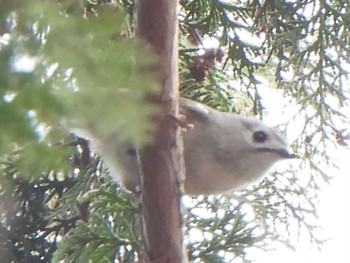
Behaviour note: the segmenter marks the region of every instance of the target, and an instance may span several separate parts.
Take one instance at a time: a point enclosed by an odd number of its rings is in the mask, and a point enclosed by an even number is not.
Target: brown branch
[[[142,176],[141,180],[142,202],[142,209],[144,228],[145,252],[144,258],[146,262],[162,262],[175,263],[184,262],[182,239],[182,222],[180,210],[180,191],[178,178],[183,174],[183,165],[181,151],[180,131],[175,122],[164,117],[171,115],[177,116],[178,110],[178,83],[177,42],[177,1],[151,0],[139,0],[137,4],[137,36],[144,42],[148,43],[158,56],[158,61],[153,69],[157,75],[161,88],[161,92],[148,95],[146,100],[158,106],[162,110],[153,119],[156,129],[153,142],[141,151]]]

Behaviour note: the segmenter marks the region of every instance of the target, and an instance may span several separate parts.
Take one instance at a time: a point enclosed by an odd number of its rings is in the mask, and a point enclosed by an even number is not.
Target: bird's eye
[[[128,148],[126,152],[126,153],[128,156],[132,156],[133,157],[137,155],[137,152],[135,148]]]
[[[264,142],[268,139],[268,135],[265,132],[261,131],[256,131],[258,132],[254,132],[253,137],[254,141],[260,143]]]

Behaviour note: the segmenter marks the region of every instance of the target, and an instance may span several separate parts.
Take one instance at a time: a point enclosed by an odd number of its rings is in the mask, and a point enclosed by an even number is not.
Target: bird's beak
[[[259,151],[262,152],[272,152],[276,154],[285,159],[289,159],[302,158],[299,155],[289,151],[290,150],[284,149],[276,149],[264,148],[260,148]]]
[[[297,154],[293,153],[288,153],[290,154],[286,157],[289,159],[298,158],[298,159],[302,157],[301,156]]]
[[[301,158],[300,155],[297,154],[289,151],[287,150],[282,150],[281,152],[280,150],[280,155],[285,158],[288,159],[292,159]]]

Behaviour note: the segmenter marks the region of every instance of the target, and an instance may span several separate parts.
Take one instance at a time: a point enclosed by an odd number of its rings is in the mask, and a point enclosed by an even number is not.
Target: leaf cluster
[[[49,205],[54,203],[56,199],[63,195],[64,191],[76,184],[74,178],[65,178],[64,180],[57,174],[51,173],[47,173],[30,180],[24,179],[26,176],[20,174],[12,161],[10,160],[2,164],[2,171],[3,171],[0,190],[1,201],[0,206],[1,229],[0,234],[1,245],[0,250],[1,258],[2,262],[50,262],[53,254],[57,248],[58,237],[61,230],[64,232],[71,227],[67,222],[61,222],[60,227],[51,227],[47,217],[51,210]]]
[[[64,197],[60,199],[59,207],[54,212],[50,214],[50,218],[64,218],[67,210],[71,209],[72,205],[76,205],[79,209],[81,220],[77,221],[77,225],[71,229],[70,233],[64,236],[61,244],[55,252],[53,256],[52,262],[59,262],[64,259],[68,262],[85,262],[89,261],[96,262],[112,262],[115,260],[122,262],[132,262],[136,260],[141,246],[139,236],[137,210],[133,204],[129,194],[116,185],[115,181],[109,178],[105,178],[104,182],[98,182],[102,179],[90,174],[81,174],[81,179],[86,183],[80,183],[68,190]],[[90,180],[95,177],[94,183]],[[74,204],[70,202],[76,200]]]
[[[120,13],[107,13],[84,20],[73,15],[73,8],[66,12],[42,1],[27,1],[12,5],[9,1],[4,7],[7,12],[1,13],[2,31],[0,49],[1,68],[0,79],[0,90],[2,99],[0,117],[4,124],[1,128],[1,185],[0,190],[2,210],[0,209],[3,246],[1,250],[2,262],[45,262],[67,260],[86,262],[88,258],[100,263],[116,258],[130,263],[136,256],[135,252],[139,241],[134,228],[137,224],[130,218],[136,214],[128,195],[115,186],[115,182],[109,179],[102,184],[100,174],[96,175],[96,163],[91,162],[86,142],[64,139],[67,135],[66,127],[74,126],[85,127],[93,124],[99,133],[116,133],[137,145],[146,142],[152,127],[146,120],[155,109],[140,102],[146,93],[157,88],[153,77],[145,68],[154,61],[146,48],[140,49],[135,41],[123,38],[121,32],[124,16]],[[94,171],[88,170],[91,164]]]

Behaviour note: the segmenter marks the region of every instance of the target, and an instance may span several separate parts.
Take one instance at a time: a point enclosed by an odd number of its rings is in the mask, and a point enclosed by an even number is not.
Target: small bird
[[[287,143],[271,128],[266,126],[259,120],[255,118],[241,116],[233,113],[221,112],[200,103],[187,99],[180,99],[180,112],[185,115],[189,123],[194,125],[193,129],[183,134],[184,144],[184,155],[186,171],[186,178],[184,184],[185,192],[192,195],[207,194],[218,194],[228,192],[232,190],[240,188],[259,179],[275,162],[285,159],[298,158],[296,154],[289,152]]]
[[[185,194],[196,195],[222,194],[245,186],[261,178],[271,166],[278,161],[286,159],[299,158],[296,154],[289,152],[287,144],[272,128],[268,127],[256,118],[244,117],[233,113],[221,112],[205,105],[188,99],[179,98],[179,113],[186,116],[186,122],[193,124],[193,129],[183,133],[184,147],[184,156],[186,172],[184,183]],[[82,129],[74,129],[75,134],[89,140],[93,151],[100,155],[112,174],[116,176],[127,189],[134,190],[138,185],[138,166],[136,150],[129,144],[112,135],[106,138],[101,138],[89,131]]]

